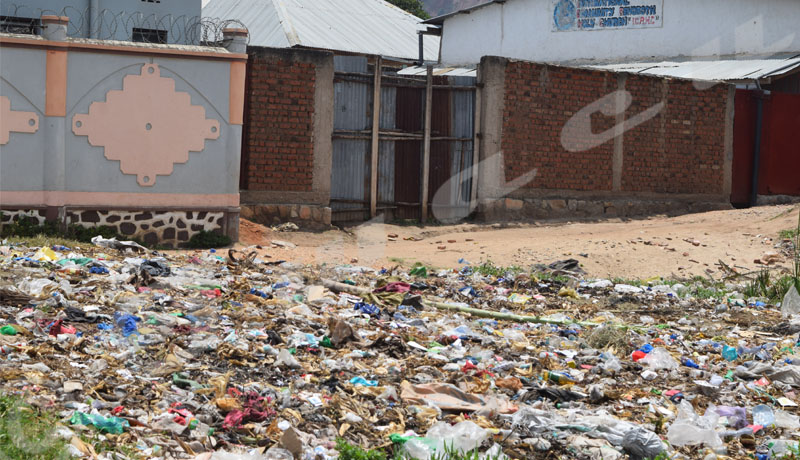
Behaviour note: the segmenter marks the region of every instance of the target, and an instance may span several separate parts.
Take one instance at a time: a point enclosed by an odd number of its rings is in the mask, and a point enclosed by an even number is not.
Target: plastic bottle
[[[689,358],[685,358],[681,361],[684,366],[696,369],[699,369],[699,365]]]
[[[542,379],[547,381],[561,385],[573,385],[575,382],[575,380],[566,374],[547,371],[542,372]]]

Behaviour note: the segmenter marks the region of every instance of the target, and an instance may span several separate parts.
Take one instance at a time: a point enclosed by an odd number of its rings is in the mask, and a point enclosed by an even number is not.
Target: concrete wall
[[[580,0],[511,0],[506,2],[493,4],[465,14],[457,14],[445,20],[441,48],[441,61],[447,65],[476,64],[482,56],[491,55],[543,62],[598,59],[640,59],[653,57],[704,56],[747,53],[765,53],[800,50],[800,34],[797,29],[800,16],[800,2],[793,0],[657,0],[644,3],[656,6],[662,18],[656,27],[606,30],[579,30],[559,31],[555,26],[554,14],[559,3]]]
[[[482,105],[480,151],[483,166],[480,170],[478,196],[484,215],[494,218],[525,217],[541,218],[644,214],[730,206],[734,87],[722,84],[709,87],[695,87],[691,81],[663,79],[555,66],[486,56],[479,66]],[[484,161],[502,153],[502,162]],[[517,183],[518,178],[533,173],[532,179]]]
[[[247,79],[246,130],[243,151],[243,176],[242,203],[250,208],[247,216],[268,224],[280,220],[306,221],[330,224],[330,187],[332,160],[333,102],[333,81],[334,69],[332,53],[299,49],[279,49],[256,47],[248,47],[249,61]]]
[[[67,222],[70,214],[80,216],[82,210],[100,211],[217,212],[221,217],[238,214],[239,199],[238,184],[246,55],[210,48],[206,51],[178,46],[112,46],[79,40],[49,41],[37,37],[23,38],[0,35],[0,207],[6,210],[44,209],[49,217]],[[238,228],[226,221],[214,228],[235,235]],[[85,219],[73,218],[74,223],[98,224],[93,213]],[[190,229],[194,218],[186,216],[185,228]]]
[[[132,28],[139,28],[165,30],[167,34],[167,43],[196,44],[200,38],[199,22],[201,15],[201,0],[161,0],[157,1],[137,0],[4,0],[0,5],[0,15],[25,18],[37,19],[44,15],[63,15],[70,18],[69,35],[75,38],[94,38],[120,40],[131,40]]]

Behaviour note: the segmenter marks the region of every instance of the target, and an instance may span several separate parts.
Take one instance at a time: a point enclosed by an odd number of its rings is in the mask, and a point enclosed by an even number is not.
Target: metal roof
[[[768,56],[727,57],[678,61],[642,62],[582,65],[582,67],[618,72],[637,73],[656,76],[709,81],[751,82],[785,74],[800,67],[800,53],[782,53]]]
[[[492,4],[498,3],[499,4],[506,3],[507,0],[487,0],[482,3],[480,3],[474,6],[460,9],[446,14],[431,18],[423,22],[427,24],[431,24],[440,25],[444,23],[445,19],[449,18],[456,15],[463,14],[469,14],[473,11],[486,7]]]
[[[464,77],[476,77],[477,73],[475,68],[442,67],[434,67],[433,72],[433,76]],[[410,66],[412,67],[407,67],[397,72],[399,75],[410,76],[427,76],[427,70],[426,66]]]
[[[382,0],[211,0],[202,9],[203,17],[221,17],[240,20],[250,31],[250,45],[281,48],[292,47],[303,47],[381,56],[406,60],[418,60],[418,31],[428,30],[420,19]],[[424,37],[425,60],[438,61],[439,37],[429,35]]]

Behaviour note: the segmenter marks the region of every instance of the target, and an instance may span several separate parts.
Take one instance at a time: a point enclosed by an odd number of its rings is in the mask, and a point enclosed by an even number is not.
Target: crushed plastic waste
[[[587,278],[574,259],[536,266],[529,273],[485,273],[466,261],[456,270],[436,270],[420,265],[407,269],[352,266],[304,266],[212,251],[151,252],[135,243],[99,238],[84,247],[28,247],[4,243],[0,248],[0,369],[3,391],[55,412],[60,426],[82,434],[83,443],[112,441],[145,459],[336,459],[336,438],[367,448],[380,447],[420,459],[435,458],[448,450],[477,451],[478,458],[635,458],[778,458],[796,448],[800,422],[800,324],[791,291],[781,306],[743,295],[745,286],[731,283],[713,299],[697,298],[689,280],[682,284],[636,283]],[[87,458],[111,459],[110,453],[76,449]]]

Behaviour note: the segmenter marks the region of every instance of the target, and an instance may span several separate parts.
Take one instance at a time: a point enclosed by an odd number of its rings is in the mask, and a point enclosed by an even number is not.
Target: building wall
[[[300,204],[327,207],[330,200],[330,186],[332,151],[331,136],[333,128],[333,53],[299,49],[280,49],[248,47],[249,61],[247,77],[246,130],[243,149],[242,182],[242,202],[250,206]],[[326,213],[312,213],[330,218],[330,209]]]
[[[659,27],[609,30],[582,30],[560,31],[554,30],[554,13],[558,0],[513,0],[490,5],[473,11],[469,14],[457,14],[445,20],[441,48],[441,62],[450,65],[475,64],[482,56],[491,55],[543,62],[599,59],[607,60],[642,59],[654,57],[703,56],[750,53],[769,53],[800,50],[800,36],[797,32],[797,19],[800,15],[800,3],[795,0],[767,0],[755,2],[751,0],[657,0],[647,3],[657,6],[663,18]]]
[[[623,215],[690,209],[694,206],[727,206],[729,202],[732,149],[733,88],[724,84],[700,87],[689,81],[664,79],[563,67],[486,56],[478,68],[482,84],[481,149],[482,164],[493,164],[487,159],[502,152],[502,168],[481,167],[478,193],[487,214],[500,216],[510,210],[518,217],[548,217],[614,214]],[[514,179],[534,172],[533,179],[523,184],[513,184]]]
[[[24,18],[38,19],[43,15],[62,15],[71,18],[68,30],[69,36],[77,38],[94,38],[120,40],[130,40],[133,28],[158,29],[167,31],[167,43],[190,44],[197,44],[202,37],[200,22],[202,0],[161,0],[155,1],[141,0],[5,0],[0,3],[0,15]],[[96,5],[96,10],[92,10],[92,4]]]
[[[177,46],[119,46],[71,40],[63,42],[49,41],[36,37],[25,38],[0,36],[0,207],[5,210],[44,210],[48,217],[65,223],[98,224],[104,215],[153,211],[153,227],[172,226],[177,230],[164,236],[162,228],[146,238],[174,244],[185,241],[202,225],[194,219],[199,212],[216,213],[213,221],[202,222],[203,229],[225,231],[236,237],[239,200],[238,181],[246,56],[217,49],[205,51]],[[125,226],[124,234],[143,237],[156,229]],[[182,227],[172,214],[159,224],[158,215],[171,212],[185,213]],[[107,222],[119,225],[127,219],[112,220]]]

